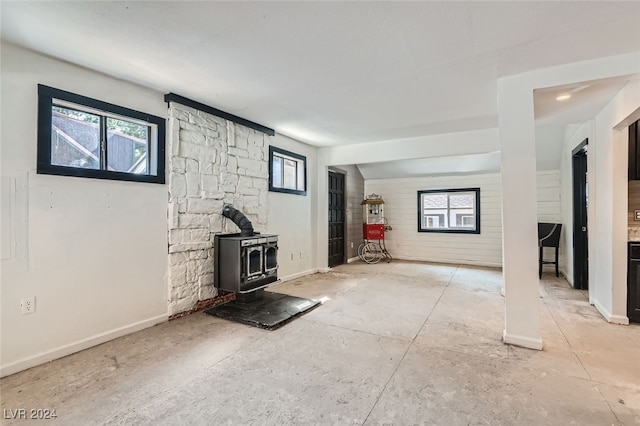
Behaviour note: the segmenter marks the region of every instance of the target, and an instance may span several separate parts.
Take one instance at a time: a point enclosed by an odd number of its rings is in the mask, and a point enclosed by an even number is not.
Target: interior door
[[[331,267],[344,263],[345,252],[344,248],[345,210],[344,196],[345,192],[344,188],[345,184],[345,179],[343,174],[329,171],[328,178],[329,223],[328,254],[328,266]]]
[[[573,256],[573,286],[577,289],[588,289],[588,229],[587,218],[588,196],[587,169],[587,146],[588,140],[585,140],[573,150],[572,164],[573,174],[573,243],[574,247]]]

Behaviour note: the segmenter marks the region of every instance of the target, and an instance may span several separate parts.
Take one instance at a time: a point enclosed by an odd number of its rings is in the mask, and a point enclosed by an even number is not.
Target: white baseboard
[[[609,319],[609,322],[614,324],[625,325],[629,325],[629,319],[627,316],[611,315]]]
[[[318,271],[320,273],[327,273],[331,271],[331,268],[327,267],[323,268],[319,268]]]
[[[590,301],[593,305],[605,319],[607,321],[614,324],[627,325],[629,324],[629,320],[627,316],[614,315],[609,312],[599,301],[595,299],[591,299]]]
[[[83,350],[106,342],[117,338],[167,321],[169,316],[167,313],[113,330],[90,337],[77,342],[66,345],[41,353],[37,355],[25,358],[0,367],[0,377],[4,377],[27,369]]]
[[[357,256],[355,257],[354,257],[347,259],[347,264],[355,262],[361,259]]]
[[[318,269],[311,269],[306,271],[305,271],[288,275],[283,277],[279,277],[281,283],[295,279],[305,276],[313,274],[318,273]]]
[[[506,328],[503,332],[503,339],[504,343],[522,347],[530,349],[539,350],[543,350],[543,343],[541,338],[535,338],[515,335],[507,333]]]
[[[396,260],[419,261],[419,262],[436,263],[446,264],[461,265],[479,266],[486,267],[494,267],[501,268],[503,263],[487,262],[483,262],[464,260],[438,259],[407,256],[397,256],[392,253],[393,259]]]

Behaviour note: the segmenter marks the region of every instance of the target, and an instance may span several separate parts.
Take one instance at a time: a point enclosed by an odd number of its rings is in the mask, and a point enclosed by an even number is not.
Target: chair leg
[[[543,260],[543,248],[544,247],[540,246],[539,251],[539,278],[540,280],[542,276]]]
[[[556,277],[559,277],[559,268],[558,263],[559,256],[558,251],[559,253],[558,247],[555,247],[555,267]]]

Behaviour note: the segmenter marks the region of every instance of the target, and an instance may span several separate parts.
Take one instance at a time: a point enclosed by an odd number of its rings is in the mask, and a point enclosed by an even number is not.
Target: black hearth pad
[[[239,303],[235,301],[206,310],[205,313],[222,318],[269,330],[273,330],[296,318],[318,306],[320,302],[313,300],[291,296],[289,295],[264,291],[263,299],[250,303]]]

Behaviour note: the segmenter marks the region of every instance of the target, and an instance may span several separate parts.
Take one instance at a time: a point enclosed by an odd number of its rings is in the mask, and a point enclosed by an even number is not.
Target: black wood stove
[[[255,233],[252,225],[245,215],[227,203],[222,214],[233,221],[240,228],[241,232],[236,234],[223,234],[214,236],[214,277],[216,287],[222,290],[236,293],[236,300],[243,302],[251,302],[262,298],[264,288],[278,281],[277,273],[278,269],[277,255],[278,251],[278,236]]]
[[[235,300],[206,310],[207,314],[269,330],[275,329],[320,305],[319,301],[311,300],[273,292],[264,292],[266,287],[279,281],[277,276],[278,268],[277,256],[278,250],[278,236],[255,233],[251,222],[239,211],[227,203],[223,209],[223,216],[229,218],[239,227],[241,232],[236,234],[216,235],[214,239],[214,268],[215,284],[220,290],[235,293]]]

